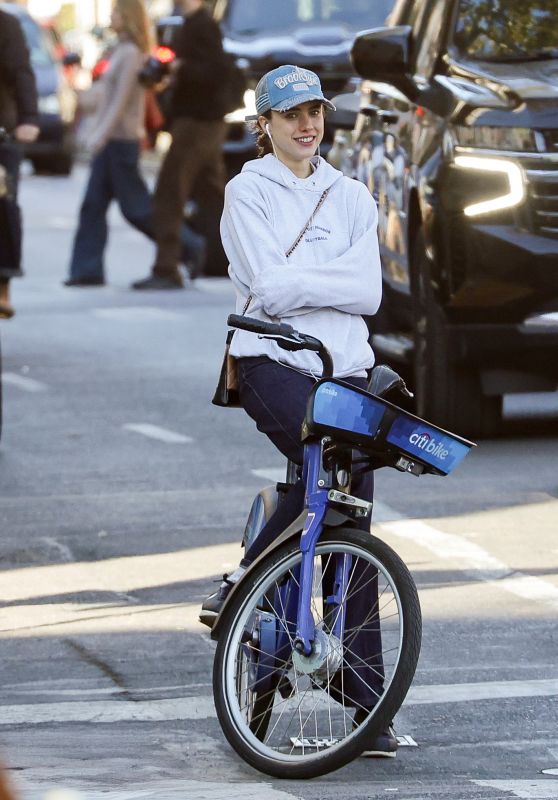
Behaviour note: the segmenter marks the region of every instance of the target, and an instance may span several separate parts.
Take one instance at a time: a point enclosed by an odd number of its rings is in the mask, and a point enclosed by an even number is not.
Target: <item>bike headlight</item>
[[[57,94],[54,93],[47,95],[38,98],[38,107],[40,112],[47,114],[56,114],[60,113],[60,102]]]
[[[499,175],[506,180],[507,190],[496,196],[464,207],[465,216],[473,217],[492,212],[510,208],[519,205],[525,198],[525,186],[522,171],[518,164],[510,160],[506,159],[467,155],[456,155],[454,161],[456,167],[467,170],[477,171],[479,175],[479,182],[482,181],[482,174],[493,176]]]
[[[516,127],[511,128],[484,126],[455,126],[452,130],[453,137],[456,144],[465,147],[493,150],[497,150],[521,152],[537,152],[535,133],[532,129]]]

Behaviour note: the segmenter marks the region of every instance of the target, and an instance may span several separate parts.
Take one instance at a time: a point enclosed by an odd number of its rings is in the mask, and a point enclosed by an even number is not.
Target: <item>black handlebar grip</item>
[[[260,320],[253,318],[235,314],[230,314],[227,321],[228,326],[263,335],[279,335],[288,336],[293,334],[294,330],[290,325],[282,323],[273,323]]]

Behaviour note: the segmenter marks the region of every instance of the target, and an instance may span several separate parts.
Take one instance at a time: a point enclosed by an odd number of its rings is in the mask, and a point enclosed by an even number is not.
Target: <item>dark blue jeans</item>
[[[154,241],[153,212],[152,198],[139,170],[139,141],[112,140],[94,157],[84,199],[80,211],[78,228],[75,236],[70,266],[70,277],[75,279],[92,278],[104,279],[104,253],[108,236],[107,212],[111,202],[116,199],[126,220],[150,239]],[[184,224],[182,228],[183,260],[187,262],[196,255],[203,242],[201,237]]]
[[[238,359],[241,405],[255,422],[259,431],[264,432],[282,454],[299,465],[303,463],[303,446],[300,436],[309,394],[315,381],[307,376],[264,357]],[[245,563],[251,562],[302,512],[305,488],[300,479],[288,492],[275,513],[245,556]],[[352,491],[361,498],[372,501],[374,488],[373,472],[354,477]],[[367,388],[367,378],[356,377],[345,379],[350,383],[361,388]],[[354,524],[361,529],[369,530],[370,522],[366,519]]]
[[[264,357],[238,359],[241,405],[256,423],[258,429],[265,434],[285,457],[301,465],[303,460],[303,445],[300,440],[302,424],[306,411],[308,397],[314,383],[313,379]],[[369,575],[370,567],[358,561],[352,576],[353,585],[367,586],[367,591],[357,591],[347,606],[347,626],[358,630],[360,623],[367,618],[366,632],[359,631],[351,637],[350,651],[345,652],[345,662],[349,665],[344,671],[343,689],[346,704],[350,698],[355,706],[373,707],[383,690],[383,664],[381,654],[381,633],[376,620],[370,618],[370,610],[377,601],[377,580]],[[305,488],[300,479],[287,493],[275,512],[246,553],[241,563],[246,567],[290,524],[299,516],[303,509]],[[374,488],[373,472],[354,477],[351,490],[356,496],[372,501]],[[364,389],[368,386],[366,377],[345,378],[348,383]],[[353,522],[354,527],[370,531],[370,519]],[[330,688],[331,695],[341,700],[341,695],[334,679]]]

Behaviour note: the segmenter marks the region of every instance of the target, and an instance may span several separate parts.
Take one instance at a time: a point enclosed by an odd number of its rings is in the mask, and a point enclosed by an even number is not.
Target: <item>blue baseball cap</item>
[[[293,65],[284,65],[268,72],[258,82],[255,92],[255,99],[257,114],[249,116],[246,120],[255,120],[261,115],[271,110],[279,112],[285,112],[304,103],[317,100],[331,110],[335,111],[335,107],[323,94],[319,77],[312,71]]]

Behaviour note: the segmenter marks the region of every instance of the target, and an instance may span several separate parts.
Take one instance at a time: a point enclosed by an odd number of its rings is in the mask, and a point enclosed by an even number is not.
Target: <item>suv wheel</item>
[[[469,437],[490,436],[498,433],[502,418],[502,396],[487,396],[483,395],[479,372],[475,368],[456,364],[449,347],[448,331],[444,312],[437,302],[431,285],[429,261],[425,249],[423,231],[418,230],[413,250],[413,278],[414,370],[416,405],[417,414],[440,426]]]

